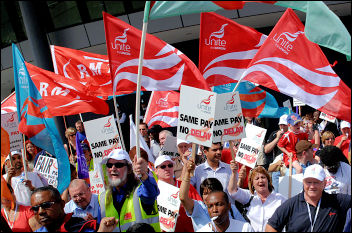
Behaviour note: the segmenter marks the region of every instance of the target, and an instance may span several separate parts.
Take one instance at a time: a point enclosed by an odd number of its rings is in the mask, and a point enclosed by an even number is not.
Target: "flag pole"
[[[24,149],[20,149],[22,150],[22,158],[24,171],[25,179],[28,180],[27,171],[26,155],[25,139],[25,135],[23,134],[22,133],[23,139],[23,141]]]
[[[137,87],[136,94],[136,112],[135,116],[136,134],[136,149],[137,159],[141,158],[140,157],[140,150],[139,133],[139,129],[140,109],[140,101],[141,83],[141,79],[143,64],[144,51],[145,45],[146,33],[147,29],[149,12],[150,6],[150,1],[146,1],[144,12],[143,26],[142,30],[142,34],[141,41],[139,58],[138,65]]]
[[[114,89],[113,98],[115,113],[117,121],[118,129],[118,135],[120,139],[122,145],[122,149],[126,151],[126,150],[123,137],[120,123],[120,119],[118,114],[117,105],[115,93],[115,87]]]

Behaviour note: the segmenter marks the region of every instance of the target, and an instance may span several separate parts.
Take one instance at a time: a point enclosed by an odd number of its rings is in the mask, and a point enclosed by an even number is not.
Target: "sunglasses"
[[[43,209],[47,209],[51,207],[57,202],[53,201],[50,201],[52,202],[45,202],[39,205],[31,207],[31,210],[34,212],[38,212],[40,207]]]
[[[327,140],[334,140],[334,138],[326,138],[328,139],[324,139]]]
[[[105,165],[109,168],[112,168],[114,166],[117,168],[121,168],[127,165],[126,163],[122,163],[116,162],[118,163],[108,163]]]
[[[76,134],[72,134],[68,136],[74,137],[72,136],[76,136]]]
[[[167,164],[169,165],[164,165],[160,166],[161,169],[165,169],[167,167],[172,168],[173,166],[173,164]]]

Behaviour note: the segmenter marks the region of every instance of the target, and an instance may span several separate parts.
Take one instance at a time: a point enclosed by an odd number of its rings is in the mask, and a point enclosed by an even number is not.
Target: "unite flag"
[[[179,103],[180,93],[176,91],[153,91],[151,96],[149,100],[148,106],[145,115],[144,122],[147,123],[148,127],[149,128],[156,124],[160,124],[159,125],[164,128],[171,127],[176,127],[178,123]]]
[[[288,8],[271,32],[251,62],[248,68],[243,75],[243,79],[253,82],[295,98],[303,102],[312,107],[337,118],[351,122],[351,90],[338,76],[333,70],[325,56],[318,45],[310,41],[305,37],[304,30],[304,26],[292,9]]]
[[[61,193],[67,188],[70,182],[70,169],[68,156],[64,148],[53,118],[49,114],[48,109],[38,90],[31,79],[25,64],[24,58],[22,56],[16,45],[12,44],[14,79],[16,94],[16,102],[19,121],[19,131],[28,137],[30,141],[34,143],[37,146],[56,156],[58,163],[58,191]]]
[[[143,74],[141,78],[141,91],[152,91],[157,90],[161,91],[172,90],[179,90],[181,84],[203,89],[210,90],[203,77],[195,65],[190,59],[177,49],[156,37],[147,33],[146,37],[143,64]],[[139,50],[142,32],[134,27],[107,13],[103,12],[106,41],[108,54],[110,62],[111,76],[113,83],[113,92],[118,91],[135,91],[137,88],[137,81]]]

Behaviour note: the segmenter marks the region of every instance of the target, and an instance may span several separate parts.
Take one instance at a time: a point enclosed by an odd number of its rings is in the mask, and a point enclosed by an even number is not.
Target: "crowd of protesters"
[[[73,127],[68,127],[65,132],[67,142],[64,146],[69,158],[71,173],[71,184],[60,194],[35,167],[39,156],[56,157],[37,147],[28,139],[25,143],[25,153],[14,151],[7,157],[2,169],[1,210],[1,219],[2,229],[30,232],[67,231],[149,231],[161,231],[157,198],[161,191],[159,187],[161,181],[179,188],[179,198],[181,203],[175,227],[175,232],[212,231],[240,231],[245,232],[284,231],[327,231],[332,232],[351,231],[351,210],[350,123],[345,121],[338,122],[339,136],[325,129],[319,118],[319,111],[302,117],[296,113],[281,116],[278,122],[278,129],[269,134],[264,142],[256,165],[253,169],[237,162],[233,158],[230,151],[237,152],[240,140],[235,140],[233,144],[213,143],[210,147],[198,146],[192,158],[192,143],[178,138],[176,144],[179,157],[171,157],[161,154],[168,136],[178,136],[158,125],[154,125],[148,129],[148,125],[141,120],[139,130],[154,158],[155,164],[149,161],[147,152],[142,149],[138,159],[135,146],[129,150],[115,149],[103,158],[100,164],[93,163],[92,155],[82,121],[77,121]],[[90,171],[94,170],[94,166],[102,166],[105,186],[105,191],[98,195],[92,193],[89,182],[77,176],[77,142],[80,144]],[[302,191],[288,198],[279,192],[281,179],[296,174],[302,174]],[[263,121],[256,118],[246,118],[246,124],[253,124],[263,127]]]

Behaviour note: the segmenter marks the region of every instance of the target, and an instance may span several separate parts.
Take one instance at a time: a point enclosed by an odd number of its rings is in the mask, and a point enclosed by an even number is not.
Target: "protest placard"
[[[303,187],[303,174],[301,173],[299,174],[292,175],[292,186],[291,197],[295,196],[296,195],[302,191]],[[288,198],[289,187],[289,176],[286,175],[286,176],[279,177],[279,188],[278,192],[287,198]]]
[[[286,107],[290,110],[292,110],[292,108],[290,100],[287,100],[283,102],[283,107]]]
[[[179,195],[179,188],[175,186],[169,184],[160,180],[158,182],[158,187],[160,191],[160,193],[157,198],[158,209],[159,213],[159,218],[161,230],[168,232],[174,232],[175,230],[177,219],[179,215],[180,202]]]
[[[235,161],[236,161],[249,167],[254,168],[260,152],[261,146],[262,145],[258,144],[250,138],[242,138],[236,156]]]
[[[38,172],[44,176],[47,180],[49,185],[51,185],[55,187],[56,188],[57,187],[58,169],[57,159],[50,157],[41,155],[39,156],[34,168],[34,171]]]
[[[10,149],[11,151],[15,151],[15,150],[19,151],[23,148],[23,144],[22,135],[19,131],[18,128],[19,122],[18,124],[18,119],[17,112],[11,112],[9,113],[1,114],[1,127],[9,134],[10,142]]]
[[[306,104],[301,101],[297,99],[293,98],[293,104],[294,108],[296,106],[305,106]]]
[[[321,112],[320,116],[318,117],[321,119],[326,120],[330,122],[335,123],[336,117],[331,116],[325,113]]]
[[[246,131],[246,138],[249,138],[253,140],[256,144],[261,145],[262,145],[263,142],[267,131],[267,129],[256,126],[252,124],[246,124],[245,133]]]
[[[117,149],[122,149],[120,142],[116,125],[113,114],[112,116],[108,116],[88,121],[83,122],[88,142],[89,142],[93,157],[94,164],[100,164],[102,158],[108,155],[112,150]]]
[[[105,187],[103,179],[102,172],[100,164],[94,164],[94,169],[93,171],[89,171],[89,175],[91,192],[98,195],[103,192],[105,191]]]
[[[173,136],[169,135],[166,139],[164,143],[164,145],[161,151],[161,155],[167,155],[171,157],[172,158],[178,157],[180,156],[178,152],[177,145],[177,138]]]
[[[238,139],[245,136],[244,125],[244,119],[242,113],[238,92],[234,93],[229,93],[219,94],[212,92],[182,85],[181,87],[180,98],[179,114],[177,130],[177,137],[181,139],[205,146],[211,147],[212,142],[218,142]]]

